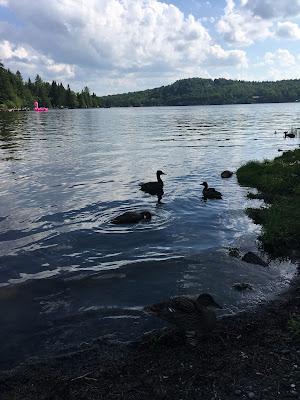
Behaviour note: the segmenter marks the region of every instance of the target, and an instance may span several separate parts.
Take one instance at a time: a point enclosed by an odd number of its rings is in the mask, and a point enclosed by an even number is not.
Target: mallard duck
[[[114,218],[111,222],[113,224],[124,224],[137,223],[143,220],[147,220],[147,221],[151,220],[152,216],[150,212],[148,211],[134,212],[136,211],[128,211]]]
[[[233,172],[228,170],[226,170],[222,172],[221,175],[222,178],[230,178],[233,174]]]
[[[200,184],[204,186],[204,188],[202,192],[205,199],[222,199],[222,194],[214,189],[215,188],[209,188],[207,182],[204,182]]]
[[[154,315],[168,322],[181,331],[183,331],[187,334],[191,332],[198,334],[207,334],[215,327],[216,321],[216,315],[214,309],[217,308],[222,308],[213,298],[211,295],[205,293],[198,296],[199,297],[183,296],[173,297],[167,300],[144,308],[144,310],[147,314]]]
[[[163,186],[164,184],[160,176],[166,174],[160,170],[156,171],[157,181],[155,182],[140,183],[140,189],[143,191],[152,195],[159,195],[163,194]]]

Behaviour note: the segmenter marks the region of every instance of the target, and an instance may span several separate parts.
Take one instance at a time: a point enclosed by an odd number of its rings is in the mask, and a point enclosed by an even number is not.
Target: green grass
[[[259,209],[255,208],[249,208],[245,211],[252,218],[255,223],[262,225],[262,234],[260,238],[265,249],[276,256],[285,256],[290,255],[292,250],[300,250],[300,149],[293,151],[289,151],[276,158],[272,161],[266,160],[262,162],[250,162],[238,169],[237,176],[239,183],[244,186],[257,188],[259,193],[247,197],[254,198],[263,198],[268,205]]]

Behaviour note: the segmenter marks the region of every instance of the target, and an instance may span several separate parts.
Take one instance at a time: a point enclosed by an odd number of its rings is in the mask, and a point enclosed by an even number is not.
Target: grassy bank
[[[259,209],[255,208],[248,208],[247,213],[255,222],[262,225],[262,234],[260,238],[264,249],[274,256],[286,256],[290,255],[294,252],[299,252],[300,246],[300,149],[286,152],[272,161],[266,160],[262,162],[250,162],[238,169],[237,174],[238,181],[241,185],[250,187],[257,188],[258,194],[254,195],[250,193],[248,198],[261,198],[265,200],[265,205]]]

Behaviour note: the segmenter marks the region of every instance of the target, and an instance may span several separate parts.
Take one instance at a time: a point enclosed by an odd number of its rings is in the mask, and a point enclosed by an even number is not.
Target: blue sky
[[[25,78],[40,74],[44,80],[58,80],[78,91],[86,85],[99,95],[124,92],[160,86],[188,77],[224,78],[254,80],[271,80],[299,78],[300,46],[300,0],[107,0],[40,0],[36,2],[25,0],[0,0],[0,61],[13,71],[20,70]]]

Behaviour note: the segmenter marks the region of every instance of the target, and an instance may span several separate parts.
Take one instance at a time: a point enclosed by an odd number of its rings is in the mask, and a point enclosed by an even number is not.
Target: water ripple
[[[220,173],[224,169],[236,170],[241,164],[253,159],[278,157],[278,149],[288,150],[299,146],[300,138],[284,139],[283,131],[300,125],[300,103],[252,105],[78,110],[52,110],[47,113],[0,113],[0,173],[1,187],[0,206],[0,306],[5,310],[0,317],[2,345],[0,349],[3,362],[29,355],[54,353],[61,342],[74,343],[108,333],[123,336],[127,340],[154,326],[155,322],[142,316],[141,307],[171,295],[190,294],[206,291],[212,292],[224,306],[225,313],[235,312],[272,296],[285,286],[295,271],[295,266],[287,262],[279,264],[273,261],[270,268],[262,269],[229,257],[226,248],[231,246],[258,252],[257,243],[260,227],[252,223],[243,212],[246,206],[261,204],[246,199],[247,188],[239,187],[235,176],[228,180],[221,180]],[[153,181],[158,168],[166,172],[162,204],[157,204],[157,197],[141,192],[139,182]],[[129,225],[113,225],[110,220],[128,210],[149,210],[153,215],[152,221]],[[202,181],[222,192],[223,200],[202,200]],[[231,290],[235,281],[247,281],[254,285],[255,291],[244,295]],[[34,348],[24,345],[31,342],[34,335]]]

